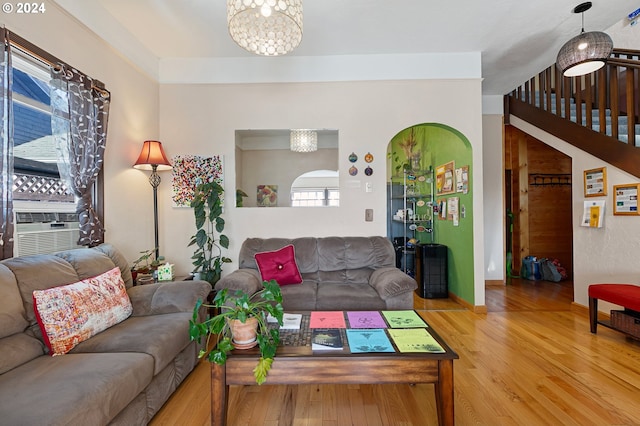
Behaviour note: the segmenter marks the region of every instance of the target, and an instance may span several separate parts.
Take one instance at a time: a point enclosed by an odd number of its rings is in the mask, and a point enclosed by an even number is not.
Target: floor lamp
[[[157,189],[161,181],[161,179],[157,172],[160,171],[170,170],[172,167],[165,155],[161,142],[157,141],[149,140],[144,142],[140,155],[133,167],[142,170],[151,170],[149,181],[153,189],[154,219],[154,229],[155,243],[156,261],[159,257],[158,211],[157,194]]]

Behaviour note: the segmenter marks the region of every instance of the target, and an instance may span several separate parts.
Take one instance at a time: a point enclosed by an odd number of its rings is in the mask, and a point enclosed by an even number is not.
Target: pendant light
[[[586,2],[580,4],[573,9],[573,13],[582,13],[582,29],[581,33],[564,44],[560,50],[557,57],[556,63],[558,67],[566,77],[571,77],[584,75],[597,70],[603,67],[606,61],[610,56],[613,49],[613,43],[611,37],[605,33],[597,31],[587,32],[584,31],[584,12],[592,7],[592,2]]]
[[[307,153],[317,151],[318,147],[317,140],[317,132],[312,129],[292,129],[290,132],[290,148],[292,152]]]
[[[263,56],[273,56],[284,55],[292,51],[300,44],[303,33],[303,23],[302,0],[227,0],[227,19],[229,32],[233,40],[242,48],[252,53]]]

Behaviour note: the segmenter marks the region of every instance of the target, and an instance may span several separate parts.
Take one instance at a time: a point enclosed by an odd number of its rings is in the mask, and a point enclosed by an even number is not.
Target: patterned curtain
[[[4,28],[0,28],[3,45],[2,57],[0,61],[0,184],[1,188],[0,203],[0,259],[9,258],[13,256],[13,162],[13,139],[12,110],[10,83],[12,78],[10,48],[7,32]]]
[[[104,228],[93,207],[92,198],[93,185],[103,165],[110,99],[109,91],[95,87],[93,80],[87,76],[68,66],[63,65],[52,69],[51,93],[52,129],[58,152],[58,165],[61,177],[76,197],[80,231],[79,245],[94,246],[104,241]]]

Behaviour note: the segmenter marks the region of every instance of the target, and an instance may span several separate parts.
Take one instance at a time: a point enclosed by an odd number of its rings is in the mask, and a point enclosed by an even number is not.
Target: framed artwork
[[[625,184],[621,185],[613,185],[614,196],[613,211],[614,215],[639,215],[638,206],[638,195],[640,191],[640,184]]]
[[[454,160],[445,164],[436,167],[436,194],[439,195],[451,194],[455,192],[454,183],[455,179],[454,172],[455,167]]]
[[[586,170],[584,172],[584,196],[587,197],[607,196],[607,188],[606,167],[601,168]]]
[[[172,182],[172,201],[174,207],[190,207],[196,186],[200,183],[214,181],[224,188],[223,169],[223,157],[219,155],[207,157],[192,155],[177,155],[172,158],[173,171]],[[221,196],[222,205],[224,205],[224,192]]]
[[[273,207],[277,206],[277,197],[278,185],[257,185],[257,207]]]

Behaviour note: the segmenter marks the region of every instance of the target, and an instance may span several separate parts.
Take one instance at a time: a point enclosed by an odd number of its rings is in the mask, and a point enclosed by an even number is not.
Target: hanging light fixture
[[[582,13],[582,29],[581,34],[573,38],[563,45],[558,54],[556,63],[562,72],[564,76],[569,77],[579,76],[587,74],[597,70],[604,66],[613,49],[613,43],[611,37],[605,33],[596,31],[588,32],[584,32],[584,12],[592,7],[592,2],[586,2],[580,4],[573,9],[573,13]]]
[[[317,150],[317,131],[310,129],[293,129],[290,133],[290,147],[291,151],[304,153],[313,152]]]
[[[301,42],[303,31],[303,21],[302,0],[227,0],[227,16],[229,32],[232,38],[239,46],[252,53],[264,56],[275,56],[287,54],[296,48]]]

